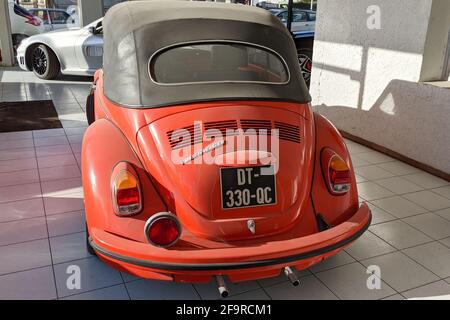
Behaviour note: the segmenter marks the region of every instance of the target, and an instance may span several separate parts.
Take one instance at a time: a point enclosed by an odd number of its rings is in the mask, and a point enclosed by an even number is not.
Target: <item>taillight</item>
[[[130,164],[122,162],[117,165],[113,171],[112,182],[112,189],[113,205],[115,213],[120,216],[127,216],[139,213],[142,209],[142,195],[137,173]]]
[[[322,168],[324,175],[325,181],[330,192],[335,195],[339,195],[347,193],[350,189],[351,185],[351,172],[349,167],[345,161],[331,149],[327,148],[322,151]]]
[[[25,18],[27,18],[27,22],[26,20],[25,22],[34,26],[39,26],[41,25],[41,21],[36,18],[32,16],[28,17]]]
[[[162,212],[154,215],[148,220],[145,226],[145,235],[149,243],[150,243],[158,247],[169,247],[177,242],[181,234],[181,227],[176,216],[170,213],[166,212]]]

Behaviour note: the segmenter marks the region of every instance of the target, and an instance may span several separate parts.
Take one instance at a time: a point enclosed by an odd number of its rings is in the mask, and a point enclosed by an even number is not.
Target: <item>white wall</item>
[[[81,26],[85,26],[98,19],[102,17],[103,17],[103,4],[102,0],[78,0],[79,12],[81,20]]]
[[[12,66],[13,64],[12,39],[11,41],[11,29],[9,13],[8,4],[8,0],[0,0],[0,49],[2,56],[2,60],[0,63],[1,66]]]
[[[429,28],[430,21],[436,21],[446,14],[445,5],[431,9],[438,3],[446,0],[320,0],[318,7],[311,87],[314,108],[328,118],[340,129],[393,150],[401,154],[450,174],[450,90],[419,83],[424,77],[424,73],[435,74],[439,64],[443,65],[444,56],[441,49],[428,47],[440,36],[436,36],[436,26]],[[367,21],[371,14],[367,13],[368,7],[375,4],[380,8],[381,28],[372,30],[368,28]],[[441,54],[441,60],[436,59],[439,50]],[[423,68],[426,62],[429,67]]]

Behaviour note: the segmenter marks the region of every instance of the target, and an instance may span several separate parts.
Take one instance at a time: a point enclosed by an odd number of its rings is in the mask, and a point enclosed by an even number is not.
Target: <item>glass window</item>
[[[48,19],[48,15],[46,10],[32,9],[33,10],[29,10],[33,15],[39,17],[42,21],[43,19],[44,24],[48,24],[49,23]]]
[[[207,44],[194,44],[176,47],[164,51],[155,56],[150,63],[150,73],[153,80],[158,83],[163,84],[174,84],[204,82],[255,82],[272,83],[276,84],[285,83],[289,80],[288,72],[284,63],[279,56],[268,50],[258,47],[250,45],[233,43],[211,43]]]
[[[278,17],[282,22],[286,22],[288,17],[288,12],[286,11],[281,12],[278,16]]]
[[[309,16],[309,21],[316,21],[316,13],[310,13]]]
[[[293,22],[305,22],[309,19],[307,19],[307,14],[304,12],[295,12],[293,16]]]
[[[52,23],[53,24],[67,24],[68,21],[67,21],[70,17],[71,16],[67,13],[63,11],[54,11],[50,10],[49,13]]]

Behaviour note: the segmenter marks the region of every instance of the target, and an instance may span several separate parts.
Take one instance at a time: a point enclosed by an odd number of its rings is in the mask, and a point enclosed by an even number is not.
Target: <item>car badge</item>
[[[252,234],[255,234],[256,232],[256,225],[254,220],[248,220],[247,222],[247,226],[249,230]]]

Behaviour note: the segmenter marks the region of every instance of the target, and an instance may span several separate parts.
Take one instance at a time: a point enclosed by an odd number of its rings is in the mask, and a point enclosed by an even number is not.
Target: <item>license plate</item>
[[[276,187],[274,169],[270,166],[263,166],[259,167],[225,168],[221,168],[221,186],[222,208],[225,209],[232,209],[246,207],[250,207],[270,205],[276,204]]]

